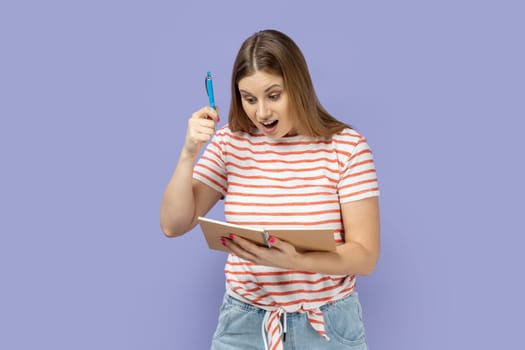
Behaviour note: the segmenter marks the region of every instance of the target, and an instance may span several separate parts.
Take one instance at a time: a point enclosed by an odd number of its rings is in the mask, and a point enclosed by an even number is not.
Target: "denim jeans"
[[[286,338],[283,344],[284,350],[300,349],[315,350],[319,349],[346,350],[368,350],[365,338],[365,331],[362,319],[362,312],[357,293],[355,292],[348,297],[325,305],[320,308],[324,315],[326,331],[330,340],[325,339],[313,329],[307,320],[305,313],[287,313],[287,327]],[[212,342],[211,350],[258,350],[265,349],[261,331],[262,322],[266,311],[257,307],[244,303],[226,294],[220,310],[218,324]]]

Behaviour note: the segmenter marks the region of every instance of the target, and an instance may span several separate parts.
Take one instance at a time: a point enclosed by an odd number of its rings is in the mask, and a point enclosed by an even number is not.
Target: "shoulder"
[[[227,124],[217,129],[214,136],[214,141],[219,143],[228,142],[234,137],[236,133],[232,132],[228,125]]]
[[[265,137],[261,132],[251,132],[233,131],[229,128],[228,123],[217,130],[215,136],[220,138],[224,140],[228,140],[234,142],[247,142],[251,143],[259,141]]]
[[[227,124],[217,130],[214,137],[212,141],[216,146],[224,150],[233,148],[237,150],[241,149],[245,149],[252,148],[258,146],[262,144],[261,140],[263,135],[259,135],[255,133],[243,132],[235,132],[231,130]]]
[[[216,131],[216,135],[227,137],[245,138],[247,139],[252,138],[258,136],[252,133],[242,132],[235,132],[231,130],[228,124],[225,124],[225,125],[221,127]]]
[[[216,132],[216,136],[228,136],[232,134],[234,134],[233,133],[229,127],[228,124],[225,125],[219,128]]]
[[[355,147],[362,143],[366,143],[365,137],[360,133],[354,129],[346,128],[335,134],[332,137],[332,142],[337,146],[351,146]]]

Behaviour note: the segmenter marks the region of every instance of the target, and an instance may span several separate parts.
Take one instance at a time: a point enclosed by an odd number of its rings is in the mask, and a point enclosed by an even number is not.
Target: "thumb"
[[[220,108],[219,106],[215,106],[215,110],[217,111],[217,119],[216,123],[219,123],[220,121]]]

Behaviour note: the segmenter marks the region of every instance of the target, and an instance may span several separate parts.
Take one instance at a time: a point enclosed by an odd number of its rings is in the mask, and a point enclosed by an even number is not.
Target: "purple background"
[[[207,69],[215,76],[216,99],[225,120],[229,102],[229,82],[234,56],[242,40],[261,28],[277,28],[291,35],[304,51],[321,101],[330,112],[357,127],[368,139],[375,153],[382,194],[382,255],[375,274],[358,280],[371,349],[516,349],[523,345],[523,270],[524,144],[525,90],[524,6],[521,1],[324,1],[306,5],[306,1],[103,1],[3,1],[0,5],[0,218],[0,349],[208,349],[224,287],[222,271],[225,254],[209,251],[198,229],[179,239],[164,239],[159,227],[159,209],[162,192],[175,166],[190,114],[207,102],[203,81]],[[222,202],[209,215],[222,219]]]

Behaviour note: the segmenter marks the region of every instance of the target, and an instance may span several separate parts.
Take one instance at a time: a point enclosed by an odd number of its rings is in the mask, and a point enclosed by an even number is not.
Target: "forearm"
[[[368,250],[361,244],[354,242],[348,242],[337,247],[336,252],[309,252],[299,255],[297,262],[297,268],[302,270],[320,273],[338,275],[350,275],[354,274],[363,275],[368,275],[372,273],[376,265],[378,258],[378,253],[373,251]]]
[[[347,242],[337,247],[335,252],[308,252],[304,253],[298,252],[292,244],[274,237],[270,237],[271,248],[261,247],[250,241],[241,237],[233,236],[223,240],[223,244],[227,247],[230,252],[244,259],[259,265],[280,267],[285,269],[306,271],[334,275],[370,275],[375,268],[380,253],[380,235],[378,205],[377,198],[373,197],[350,203],[346,203],[341,207],[345,223],[345,238]]]
[[[177,166],[167,186],[162,199],[160,220],[162,230],[166,236],[172,237],[181,235],[190,230],[195,226],[195,201],[192,183],[193,168],[195,163],[196,157],[188,154],[184,149],[181,153]]]

